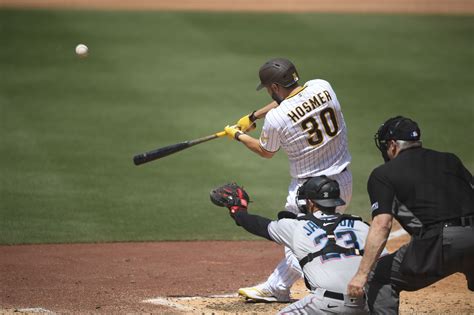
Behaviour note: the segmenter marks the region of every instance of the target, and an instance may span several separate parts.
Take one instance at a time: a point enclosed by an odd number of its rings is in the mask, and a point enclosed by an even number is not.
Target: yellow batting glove
[[[229,126],[229,125],[224,128],[226,134],[229,138],[234,139],[240,141],[239,138],[243,133],[235,126]]]
[[[255,116],[255,110],[254,112],[239,119],[236,125],[242,130],[245,131],[249,131],[255,129],[256,125],[255,123],[254,123],[257,118]]]

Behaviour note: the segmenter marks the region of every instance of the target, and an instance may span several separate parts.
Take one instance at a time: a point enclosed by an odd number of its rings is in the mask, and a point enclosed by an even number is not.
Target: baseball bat
[[[225,136],[225,130],[211,135],[196,139],[182,142],[170,145],[150,151],[144,153],[138,154],[133,157],[133,161],[136,166],[140,165],[154,160],[159,159],[178,152],[189,148],[196,145],[215,139],[219,137]]]

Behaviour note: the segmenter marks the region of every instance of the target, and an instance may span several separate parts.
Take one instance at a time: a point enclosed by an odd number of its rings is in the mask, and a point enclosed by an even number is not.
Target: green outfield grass
[[[474,69],[474,17],[379,15],[180,13],[26,11],[0,10],[0,178],[0,243],[25,243],[216,239],[248,239],[252,237],[236,226],[223,209],[211,205],[208,194],[211,188],[228,181],[236,181],[244,185],[254,200],[250,210],[273,218],[283,207],[290,178],[285,154],[281,151],[271,160],[263,160],[230,139],[219,139],[140,167],[134,167],[131,159],[134,154],[161,146],[210,134],[269,101],[265,92],[256,93],[258,67],[269,57],[286,56],[295,62],[303,79],[324,78],[331,82],[341,103],[348,126],[354,178],[354,193],[350,212],[369,218],[369,203],[366,193],[366,181],[371,170],[382,161],[373,142],[373,134],[386,118],[399,114],[410,116],[419,122],[426,147],[456,153],[470,170],[474,170],[473,141]],[[83,42],[90,47],[90,56],[82,61],[74,56],[74,46]]]

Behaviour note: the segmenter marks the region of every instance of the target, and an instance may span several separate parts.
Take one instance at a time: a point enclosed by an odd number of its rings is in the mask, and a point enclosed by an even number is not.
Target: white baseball
[[[88,47],[86,45],[82,44],[78,44],[75,49],[76,54],[80,57],[86,57],[88,54]]]

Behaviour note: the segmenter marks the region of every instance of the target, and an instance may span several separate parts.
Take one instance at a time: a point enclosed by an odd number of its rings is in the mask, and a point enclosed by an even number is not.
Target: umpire
[[[401,291],[416,291],[456,272],[464,273],[467,279],[469,289],[474,291],[474,196],[472,176],[456,155],[422,148],[419,128],[416,122],[408,118],[398,116],[389,119],[381,126],[375,136],[375,141],[386,163],[376,168],[371,174],[368,181],[368,191],[372,206],[372,222],[367,239],[364,255],[356,274],[348,285],[348,293],[352,296],[363,296],[366,283],[368,303],[371,313],[380,314],[398,314],[399,306],[399,295]],[[382,257],[377,261],[386,242],[391,228],[393,216],[411,236],[411,241],[392,254]],[[371,272],[376,262],[376,268]]]

